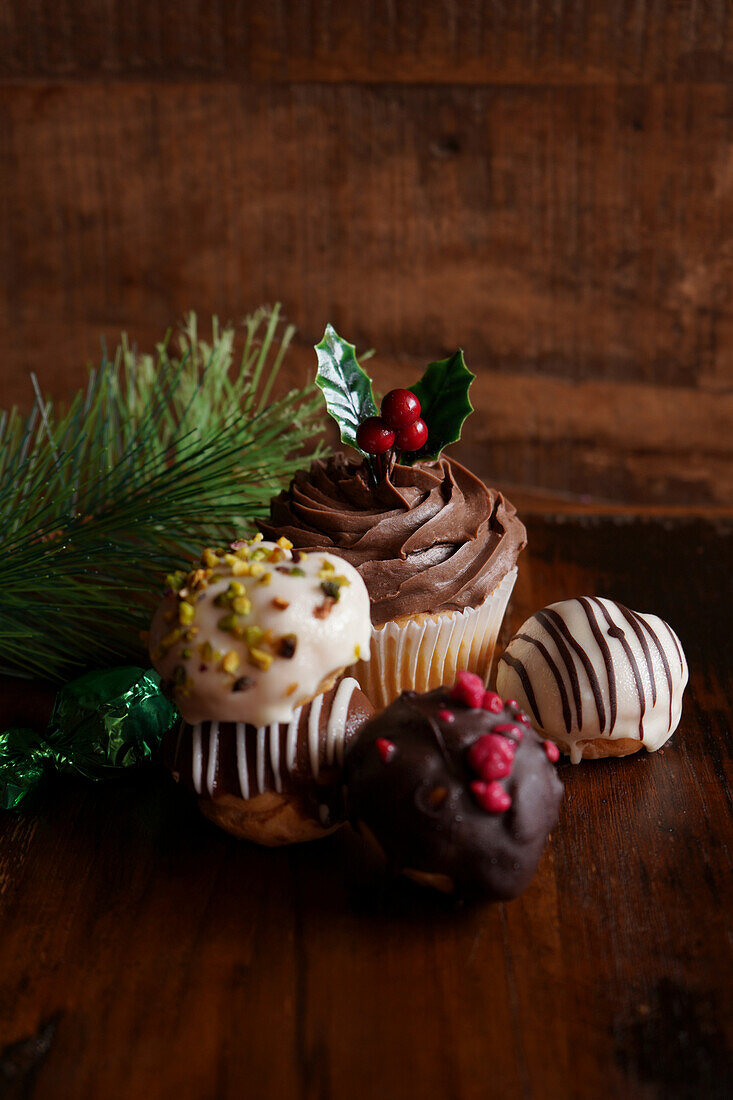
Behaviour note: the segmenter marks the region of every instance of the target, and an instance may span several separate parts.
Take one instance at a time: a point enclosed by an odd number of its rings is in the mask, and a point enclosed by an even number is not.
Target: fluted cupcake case
[[[478,607],[463,610],[421,615],[371,628],[370,661],[360,661],[352,670],[362,689],[378,711],[385,708],[403,691],[412,690],[423,693],[453,682],[458,671],[463,670],[476,673],[487,683],[491,669],[496,642],[517,575],[515,565]]]

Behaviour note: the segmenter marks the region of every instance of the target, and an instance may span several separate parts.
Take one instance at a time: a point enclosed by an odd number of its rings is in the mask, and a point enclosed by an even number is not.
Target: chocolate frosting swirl
[[[314,462],[309,471],[299,471],[288,489],[272,500],[269,520],[259,524],[267,538],[287,537],[298,550],[336,552],[357,568],[369,591],[373,625],[421,613],[460,610],[478,605],[513,567],[526,541],[526,532],[512,504],[457,462],[443,457],[432,463],[419,463],[412,467],[396,465],[388,476],[375,487],[369,481],[365,465],[350,461],[342,454]]]

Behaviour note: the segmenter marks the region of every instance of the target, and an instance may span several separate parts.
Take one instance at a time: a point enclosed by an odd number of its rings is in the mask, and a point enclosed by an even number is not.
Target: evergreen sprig
[[[176,354],[170,347],[170,333],[153,355],[138,355],[124,337],[113,357],[90,371],[88,385],[65,407],[44,398],[34,376],[35,405],[27,418],[14,409],[0,414],[0,669],[61,681],[80,670],[140,658],[144,648],[139,635],[147,626],[165,574],[191,560],[206,543],[225,543],[251,530],[253,520],[303,463],[322,453],[322,397],[313,384],[271,402],[272,388],[295,329],[282,323],[278,307],[261,309],[245,319],[242,351],[235,363],[235,329],[213,321],[211,344],[199,338],[195,314],[189,316]]]

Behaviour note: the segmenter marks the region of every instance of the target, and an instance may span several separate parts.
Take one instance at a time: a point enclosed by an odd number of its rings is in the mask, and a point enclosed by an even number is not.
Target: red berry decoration
[[[442,709],[437,712],[437,717],[444,722],[451,723],[455,721],[455,717],[454,713],[447,709]]]
[[[388,763],[395,751],[395,746],[393,742],[385,738],[378,738],[375,743],[376,747],[381,759],[384,763]]]
[[[504,703],[501,697],[496,692],[490,691],[485,691],[482,704],[483,709],[495,714],[501,713],[504,709]]]
[[[515,742],[494,733],[490,733],[480,736],[471,746],[468,753],[468,761],[471,767],[483,780],[488,781],[496,780],[507,777],[512,771],[516,749]]]
[[[457,673],[455,682],[450,694],[452,699],[462,702],[472,708],[481,709],[485,690],[483,681],[477,674],[463,671]]]
[[[356,439],[358,447],[366,453],[376,455],[386,453],[395,443],[395,432],[379,417],[369,417],[360,424],[357,430]]]
[[[475,781],[470,784],[472,793],[481,808],[490,813],[502,813],[509,809],[512,803],[511,798],[498,781],[489,782]]]
[[[522,740],[524,735],[524,730],[519,726],[512,723],[505,723],[494,726],[494,733],[502,734],[506,737],[510,737],[514,739],[518,742]]]
[[[543,743],[544,750],[548,758],[552,763],[556,763],[558,760],[560,755],[560,751],[558,747],[555,743],[545,739]]]
[[[398,431],[396,437],[396,446],[398,450],[405,451],[416,451],[423,447],[428,438],[428,427],[424,420],[418,419],[409,426]]]
[[[407,428],[420,418],[421,408],[419,399],[410,390],[397,388],[388,392],[383,399],[381,405],[381,416],[388,426],[396,431]]]

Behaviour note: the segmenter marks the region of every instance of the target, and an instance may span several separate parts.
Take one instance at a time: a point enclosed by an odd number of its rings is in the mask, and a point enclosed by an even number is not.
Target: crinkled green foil
[[[41,734],[29,729],[12,728],[0,733],[0,809],[19,809],[41,784],[47,770],[53,763],[53,753]]]
[[[138,766],[153,759],[165,734],[178,719],[177,710],[162,693],[158,673],[133,666],[86,674],[59,690],[46,734],[42,735],[29,730],[11,729],[0,735],[0,808],[19,808],[51,769],[93,780],[103,779],[122,769]]]

